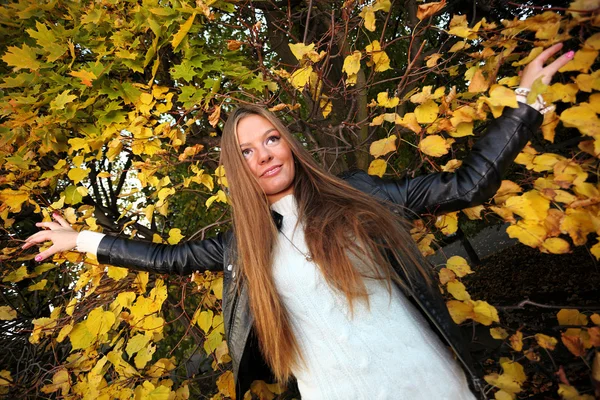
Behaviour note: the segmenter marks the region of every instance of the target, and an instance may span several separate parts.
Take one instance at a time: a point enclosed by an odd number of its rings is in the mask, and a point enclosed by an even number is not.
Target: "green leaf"
[[[83,198],[82,194],[78,191],[76,186],[72,185],[66,188],[64,192],[65,199],[65,203],[73,205],[81,202]]]
[[[76,95],[69,95],[70,90],[65,90],[53,100],[52,100],[50,104],[50,108],[53,110],[57,110],[64,109],[66,104],[71,102],[78,98],[77,97]]]
[[[15,70],[23,69],[38,70],[42,65],[37,59],[35,49],[23,44],[23,48],[19,48],[14,46],[9,47],[7,51],[1,59],[10,66],[13,66]]]
[[[172,42],[172,46],[174,50],[176,49],[185,37],[191,28],[193,24],[194,20],[196,16],[196,13],[193,13],[191,17],[182,25],[181,26],[179,30],[174,36]]]
[[[182,79],[189,82],[194,78],[197,74],[190,60],[184,60],[182,63],[171,68],[171,77],[175,79]]]

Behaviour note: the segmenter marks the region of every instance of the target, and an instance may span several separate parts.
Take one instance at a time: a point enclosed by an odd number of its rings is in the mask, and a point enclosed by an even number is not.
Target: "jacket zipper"
[[[481,379],[474,374],[469,366],[465,361],[461,355],[447,335],[445,331],[441,329],[435,318],[428,312],[427,308],[423,306],[420,299],[416,296],[413,295],[413,297],[421,309],[427,316],[430,321],[434,324],[439,333],[443,336],[447,343],[452,349],[454,353],[470,376],[470,379],[473,385],[482,397],[483,399],[487,399],[487,396],[485,394]]]

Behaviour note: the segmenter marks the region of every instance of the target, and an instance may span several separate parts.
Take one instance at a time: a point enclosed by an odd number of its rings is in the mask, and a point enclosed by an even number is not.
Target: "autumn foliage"
[[[557,107],[545,115],[542,130],[523,151],[496,196],[486,205],[416,221],[412,234],[425,256],[432,253],[436,236],[453,235],[464,221],[480,219],[509,221],[508,234],[528,246],[553,254],[569,253],[576,246],[586,246],[600,260],[600,188],[598,178],[600,147],[600,74],[600,1],[580,0],[544,9],[527,3],[504,16],[469,14],[444,1],[421,4],[411,1],[260,3],[219,0],[152,0],[54,1],[20,0],[0,7],[0,169],[0,221],[2,227],[0,331],[0,395],[79,399],[145,399],[230,398],[235,395],[223,329],[221,275],[206,273],[188,277],[160,276],[99,264],[93,256],[67,251],[40,265],[33,260],[35,253],[20,251],[22,240],[35,231],[34,222],[49,221],[53,212],[60,212],[74,227],[170,244],[199,239],[229,227],[225,171],[218,166],[220,129],[229,112],[238,104],[260,103],[276,112],[322,164],[335,173],[355,166],[388,178],[457,169],[473,141],[505,107],[517,107],[518,72],[544,49],[560,41],[577,53],[550,86],[535,81],[529,102],[540,96]],[[600,382],[600,315],[584,311],[562,309],[557,315],[558,333],[553,336],[537,332],[506,331],[493,304],[473,299],[460,279],[473,272],[465,260],[454,256],[438,272],[451,314],[456,323],[490,326],[492,337],[505,343],[506,357],[495,359],[484,380],[497,399],[512,399],[534,386],[528,383],[527,366],[563,345],[577,360],[589,360],[591,381]],[[554,381],[541,384],[566,399],[593,398],[589,387],[580,393],[560,373]],[[245,398],[274,398],[283,388],[257,381]]]

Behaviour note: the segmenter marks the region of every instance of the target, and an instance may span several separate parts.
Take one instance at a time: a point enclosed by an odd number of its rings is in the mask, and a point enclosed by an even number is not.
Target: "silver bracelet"
[[[544,114],[554,109],[554,105],[548,105],[543,98],[541,94],[536,97],[536,101],[529,105],[533,107],[537,110],[542,114]],[[517,96],[524,96],[524,103],[528,104],[527,101],[527,97],[532,90],[529,88],[519,87],[514,91]]]

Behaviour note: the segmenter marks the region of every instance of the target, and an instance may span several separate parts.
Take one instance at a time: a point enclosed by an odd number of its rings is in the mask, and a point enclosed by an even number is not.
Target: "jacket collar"
[[[276,226],[278,230],[280,230],[282,225],[283,217],[282,215],[275,211],[271,210],[271,215]]]

